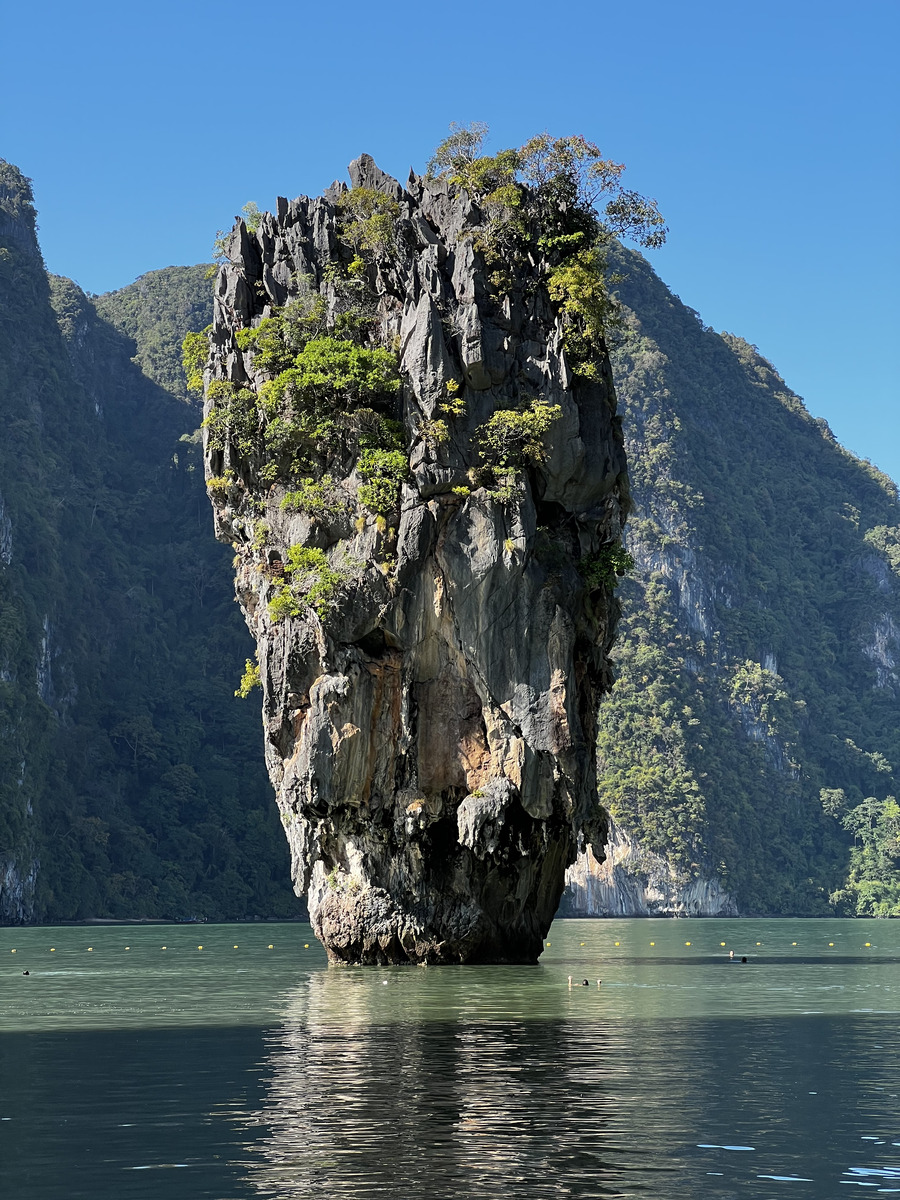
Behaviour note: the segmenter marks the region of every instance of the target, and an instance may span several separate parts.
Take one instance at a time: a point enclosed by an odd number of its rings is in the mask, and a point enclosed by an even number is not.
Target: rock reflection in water
[[[569,988],[553,969],[471,968],[318,971],[286,997],[284,1021],[268,1034],[261,1079],[264,1102],[243,1134],[246,1189],[282,1200],[393,1197],[411,1200],[460,1200],[465,1197],[541,1200],[551,1197],[651,1197],[655,1200],[771,1200],[775,1182],[802,1200],[817,1200],[900,1173],[899,1035],[894,1012],[743,1016],[747,975],[724,964],[722,974],[735,981],[733,1015],[681,1015],[680,987],[701,1010],[705,993],[695,972],[678,983],[671,965],[654,975],[641,966],[639,987],[617,986],[612,967],[602,988]],[[640,1002],[653,982],[671,989],[671,1016],[658,1016],[658,1000]],[[788,984],[778,963],[766,977],[770,1001]]]
[[[488,1008],[485,996],[447,1008],[446,993],[403,970],[384,977],[331,971],[313,976],[291,996],[284,1025],[271,1035],[265,1070],[268,1080],[267,1102],[257,1118],[269,1131],[255,1142],[250,1179],[262,1195],[286,1198],[395,1196],[451,1198],[487,1194],[509,1196],[621,1196],[622,1167],[612,1167],[605,1153],[617,1116],[615,1077],[605,1046],[609,1026],[603,1022],[549,1018],[528,1019],[512,998],[513,1018],[483,1017]],[[614,1057],[618,1064],[628,1060],[618,1047]]]

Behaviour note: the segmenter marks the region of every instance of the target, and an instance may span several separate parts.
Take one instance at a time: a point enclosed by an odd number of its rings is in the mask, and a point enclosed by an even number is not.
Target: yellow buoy
[[[16,953],[16,949],[11,949],[10,953]]]
[[[89,947],[87,948],[88,952],[92,952],[93,951],[93,947]]]
[[[548,947],[550,947],[551,943],[549,942],[547,942],[546,945]]]
[[[756,944],[757,946],[761,946],[762,943],[761,942],[757,942]]]
[[[308,944],[304,944],[304,948],[309,948],[309,944],[307,943]]]
[[[232,947],[235,949],[239,948],[237,944],[236,944]]]
[[[650,946],[655,946],[655,942],[651,941],[650,944]]]
[[[580,946],[584,946],[586,944],[583,942],[579,944],[582,945]]]
[[[724,947],[726,944],[723,940],[721,943],[720,941],[720,946]]]
[[[50,952],[55,952],[55,948],[50,948]]]
[[[834,944],[833,942],[829,942],[829,946],[832,947],[834,946]]]
[[[162,946],[161,949],[162,950],[164,951],[168,949],[167,948],[166,946]]]
[[[870,947],[871,945],[872,944],[867,942],[865,945],[866,947]]]
[[[793,942],[792,945],[795,946],[798,944],[795,942]]]
[[[127,951],[129,951],[130,950],[130,946],[126,946],[125,949]]]
[[[273,944],[269,944],[268,947],[269,948],[271,949],[274,948]]]
[[[621,944],[617,941],[613,944],[615,944],[615,946],[619,946]]]
[[[197,949],[202,951],[203,947],[202,945],[198,945]]]
[[[692,943],[690,941],[686,941],[685,944],[687,946],[691,946]]]

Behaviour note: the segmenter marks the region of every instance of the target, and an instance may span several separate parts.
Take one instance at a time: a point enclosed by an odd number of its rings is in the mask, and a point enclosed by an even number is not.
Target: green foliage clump
[[[422,435],[431,447],[436,447],[444,444],[449,441],[450,433],[448,423],[442,419],[429,419],[423,422],[421,429]]]
[[[400,381],[395,355],[387,351],[328,336],[310,340],[293,359],[293,365],[262,386],[259,397],[263,412],[263,438],[267,462],[262,474],[265,479],[310,474],[323,461],[346,456],[357,447],[384,445],[393,441],[393,424],[383,410],[392,406]]]
[[[230,488],[235,482],[236,478],[234,472],[229,469],[225,471],[222,476],[210,476],[206,482],[207,489],[212,499],[218,503],[224,504],[226,502]]]
[[[279,588],[268,606],[270,618],[276,623],[287,617],[299,617],[309,610],[315,611],[321,621],[325,619],[335,603],[340,586],[349,576],[349,572],[336,570],[330,563],[324,551],[319,548],[294,544],[289,547],[287,561],[284,566],[284,573],[289,581]]]
[[[203,376],[209,353],[209,345],[208,336],[211,326],[209,326],[201,332],[188,332],[184,337],[182,343],[182,361],[187,390],[195,394],[203,394]]]
[[[360,454],[357,464],[357,473],[364,482],[358,488],[359,501],[373,513],[385,515],[399,508],[399,489],[409,472],[409,464],[405,452],[395,449],[366,449]]]
[[[341,402],[350,405],[378,405],[388,400],[399,390],[400,380],[395,355],[379,347],[373,348],[361,346],[349,340],[326,336],[310,340],[294,358],[293,365],[264,386],[262,398],[266,410],[270,412],[277,408],[286,398],[310,411]]]
[[[598,146],[580,136],[555,138],[543,132],[516,149],[506,149],[492,156],[481,153],[488,126],[478,123],[468,126],[452,125],[450,135],[439,145],[428,166],[429,174],[445,176],[452,185],[465,188],[481,205],[485,221],[472,235],[492,273],[490,277],[498,291],[510,292],[516,284],[516,265],[537,250],[548,265],[548,293],[566,319],[565,342],[577,374],[596,379],[605,330],[616,318],[616,309],[610,298],[604,253],[614,237],[627,237],[650,249],[664,244],[667,230],[655,202],[623,187],[621,179],[625,166],[604,158]]]
[[[900,917],[900,806],[894,796],[888,795],[882,800],[870,795],[843,816],[841,825],[852,834],[854,841],[850,854],[850,868],[846,886],[832,894],[831,901],[839,909],[849,910],[854,915],[889,917]]]
[[[260,428],[260,418],[256,393],[250,389],[219,380],[212,380],[207,389],[207,398],[212,405],[202,423],[206,433],[208,449],[223,452],[230,441],[242,455],[249,456],[259,450]]]
[[[476,435],[479,445],[479,456],[485,464],[498,472],[514,472],[525,467],[539,465],[546,457],[544,438],[552,423],[562,415],[560,406],[547,404],[540,400],[533,400],[522,410],[497,410],[478,430]]]
[[[203,423],[209,449],[223,451],[230,442],[244,457],[259,456],[259,475],[264,483],[307,473],[321,460],[374,440],[379,445],[391,436],[386,429],[387,417],[374,409],[390,407],[401,383],[395,354],[324,332],[328,305],[320,294],[306,293],[255,327],[238,331],[236,338],[241,351],[252,352],[255,367],[272,375],[256,392],[218,379],[207,386],[208,414]],[[197,334],[186,348],[192,369],[202,348]]]
[[[255,550],[262,551],[265,547],[268,541],[270,530],[268,522],[263,519],[258,519],[254,524],[253,530],[252,545]]]
[[[783,743],[791,735],[796,736],[792,702],[780,676],[749,659],[734,666],[728,686],[729,699],[752,715],[753,719],[771,736],[781,736]]]
[[[254,369],[276,375],[292,366],[295,357],[311,338],[323,336],[326,331],[327,305],[324,296],[307,288],[301,295],[270,316],[262,319],[258,326],[238,330],[234,337],[241,352],[252,352]]]
[[[580,563],[580,570],[589,591],[613,588],[616,584],[617,580],[635,568],[635,560],[620,542],[602,547],[596,555],[588,556]]]
[[[327,474],[320,479],[306,478],[301,480],[297,489],[286,493],[281,502],[281,510],[302,512],[311,517],[321,520],[340,514],[345,510],[345,506],[339,497],[332,476]]]
[[[245,662],[245,668],[238,687],[234,694],[238,698],[246,699],[250,694],[252,690],[261,686],[260,669],[259,664],[248,658]]]
[[[600,370],[596,354],[601,347],[606,329],[618,316],[608,290],[605,272],[605,259],[600,247],[593,245],[578,247],[552,269],[547,280],[548,293],[569,320],[564,342],[577,373],[585,378],[598,378]]]
[[[460,394],[460,385],[456,379],[448,379],[445,385],[445,399],[438,404],[438,409],[447,418],[457,418],[463,416],[466,411],[466,405],[464,397]]]
[[[437,410],[441,413],[440,417],[427,419],[422,423],[421,434],[433,448],[448,443],[450,436],[450,428],[449,421],[463,416],[466,411],[466,402],[460,391],[460,385],[454,378],[446,382],[444,399],[438,403]]]
[[[397,222],[399,214],[399,204],[394,198],[375,190],[363,187],[356,187],[342,194],[337,206],[341,210],[340,237],[352,247],[357,257],[365,253],[372,255],[394,255],[397,249]]]

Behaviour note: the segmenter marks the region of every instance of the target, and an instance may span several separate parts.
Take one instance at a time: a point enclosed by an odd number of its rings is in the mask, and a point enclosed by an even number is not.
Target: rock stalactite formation
[[[598,861],[588,846],[566,873],[566,886],[559,912],[566,917],[611,916],[739,916],[737,905],[714,875],[680,871],[663,857],[645,849],[634,836],[620,828],[610,816],[605,860]]]
[[[501,289],[492,282],[476,235],[485,218],[464,188],[412,174],[405,189],[364,156],[349,168],[353,188],[335,184],[319,199],[283,200],[252,229],[236,224],[219,274],[205,381],[206,470],[218,536],[234,545],[237,595],[257,643],[267,764],[292,854],[295,889],[308,894],[311,921],[333,962],[535,962],[561,896],[566,868],[586,843],[601,857],[607,830],[595,783],[595,709],[610,680],[608,653],[615,617],[612,585],[627,496],[624,452],[608,361],[601,350],[589,372],[576,373],[565,350],[566,315],[547,293],[545,264],[537,251],[520,255],[513,280]]]

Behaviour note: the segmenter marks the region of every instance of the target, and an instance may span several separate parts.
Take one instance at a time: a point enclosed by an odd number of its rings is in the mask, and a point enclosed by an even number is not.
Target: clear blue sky
[[[567,4],[473,0],[437,5],[409,2],[239,5],[230,0],[151,0],[138,6],[110,0],[7,5],[3,20],[4,95],[0,117],[0,153],[33,178],[47,267],[97,292],[123,286],[147,269],[207,260],[213,235],[249,200],[270,208],[276,195],[316,194],[364,150],[402,180],[411,164],[420,170],[451,121],[486,120],[494,147],[518,144],[534,132],[582,133],[627,167],[626,184],[657,199],[671,229],[669,244],[650,258],[665,281],[710,324],[753,341],[846,445],[900,479],[898,168],[900,1],[758,0],[751,2],[569,0]]]

